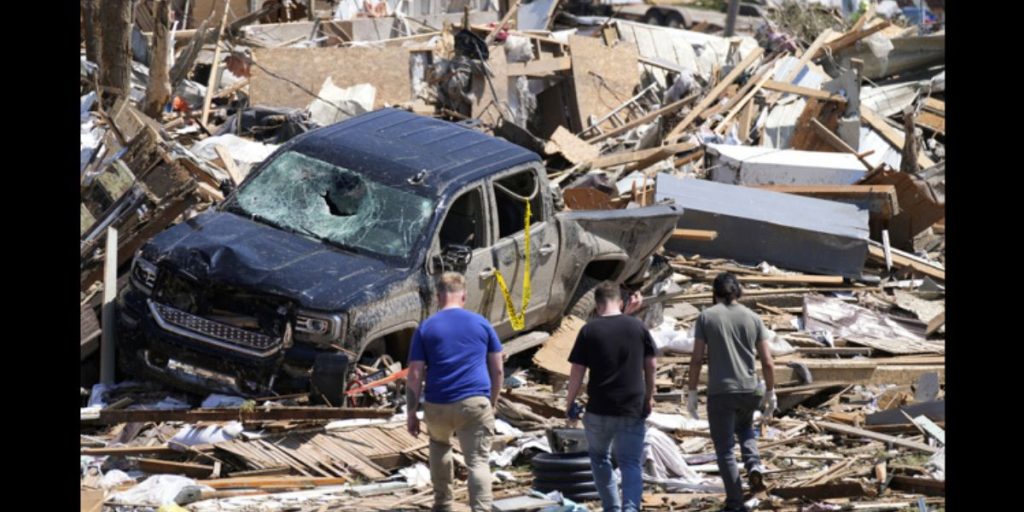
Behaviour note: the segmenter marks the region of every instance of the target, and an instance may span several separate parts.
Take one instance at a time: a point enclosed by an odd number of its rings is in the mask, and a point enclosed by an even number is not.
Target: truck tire
[[[589,457],[586,452],[577,452],[575,453],[540,453],[533,457],[531,464],[535,471],[566,473],[573,473],[591,470],[590,461]]]
[[[593,291],[599,285],[601,281],[587,276],[583,276],[580,281],[570,303],[568,314],[573,315],[585,320],[593,314],[596,303]]]
[[[582,494],[580,493],[596,492],[596,484],[593,480],[586,482],[552,482],[535,479],[532,484],[532,488],[543,492],[560,491],[563,495]]]
[[[663,25],[670,28],[685,28],[686,26],[685,20],[677,13],[673,12],[668,14],[664,16],[663,21]]]
[[[654,9],[649,9],[645,14],[643,19],[643,23],[651,25],[663,25],[662,15],[658,10]]]
[[[535,479],[547,482],[584,482],[593,481],[594,477],[591,468],[586,470],[578,471],[562,471],[535,469],[532,472]]]

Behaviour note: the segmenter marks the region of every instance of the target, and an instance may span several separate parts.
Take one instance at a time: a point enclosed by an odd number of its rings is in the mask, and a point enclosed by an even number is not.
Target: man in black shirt
[[[567,400],[567,418],[575,420],[574,405],[586,371],[590,371],[587,393],[589,399],[583,420],[595,482],[605,511],[640,511],[643,484],[641,467],[645,434],[645,419],[651,411],[656,367],[655,346],[648,330],[640,320],[622,313],[623,302],[618,285],[605,281],[595,291],[597,316],[589,321],[580,331],[569,357],[571,367]],[[609,455],[614,441],[614,452],[622,475],[622,494],[620,498]],[[639,300],[631,300],[628,310],[639,307]]]

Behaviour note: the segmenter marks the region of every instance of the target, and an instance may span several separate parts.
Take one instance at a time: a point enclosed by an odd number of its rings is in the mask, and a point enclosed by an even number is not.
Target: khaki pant
[[[454,472],[451,439],[453,433],[458,437],[460,447],[469,470],[468,485],[470,508],[476,512],[490,512],[492,501],[492,477],[488,461],[494,427],[494,417],[489,398],[478,396],[447,404],[424,403],[424,417],[430,439],[429,447],[431,479],[434,491],[434,510],[450,510],[453,503],[453,488]]]

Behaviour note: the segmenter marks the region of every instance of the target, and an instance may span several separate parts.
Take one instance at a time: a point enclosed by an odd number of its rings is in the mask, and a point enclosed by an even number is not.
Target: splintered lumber
[[[711,241],[717,238],[718,234],[717,231],[709,230],[685,229],[674,229],[674,230],[671,236],[672,239],[697,241]]]
[[[644,125],[650,122],[659,116],[667,115],[673,113],[697,98],[697,94],[692,94],[634,120],[623,125],[585,140],[592,144],[599,142],[608,138],[613,137],[626,132],[638,126]]]
[[[760,276],[747,275],[738,277],[739,281],[745,283],[772,284],[801,284],[824,285],[842,285],[844,281],[843,276],[817,275],[786,275],[774,276],[768,275]]]
[[[158,445],[154,446],[124,446],[112,447],[90,448],[85,448],[81,450],[81,455],[102,456],[123,456],[146,455],[158,455],[175,454],[182,453],[166,445]]]
[[[834,133],[826,127],[816,118],[811,118],[810,122],[812,129],[816,135],[835,149],[842,152],[847,152],[856,155],[859,161],[870,171],[875,168],[863,156],[859,154],[851,147]]]
[[[920,273],[945,282],[945,273],[943,269],[934,266],[903,255],[900,251],[893,249],[891,255],[893,265],[900,268],[909,268]],[[880,263],[885,263],[885,252],[883,248],[872,245],[868,245],[868,252],[869,258]]]
[[[867,37],[888,27],[891,23],[887,21],[879,21],[870,28],[863,30],[852,30],[846,33],[837,39],[824,45],[828,52],[833,54],[843,49],[851,46],[857,42]]]
[[[758,189],[798,195],[820,199],[839,201],[864,201],[870,203],[869,210],[880,214],[885,218],[890,218],[899,213],[899,206],[895,185],[756,185]]]
[[[244,488],[283,487],[303,487],[337,485],[347,483],[349,479],[342,477],[303,477],[293,476],[289,477],[275,476],[258,476],[254,477],[244,477],[203,480],[198,481],[198,485],[205,485],[217,489]]]
[[[905,133],[891,126],[877,113],[865,105],[861,104],[860,109],[861,118],[873,129],[879,133],[889,144],[899,150],[903,149],[905,142]],[[936,164],[922,152],[919,152],[917,162],[921,169],[926,169],[932,167]]]
[[[818,36],[801,56],[797,64],[792,67],[781,82],[786,83],[792,83],[799,75],[801,71],[817,54],[826,42],[834,33],[832,29],[827,29],[818,35]],[[783,96],[783,92],[775,91],[768,98],[766,102],[769,106],[773,105]]]
[[[800,96],[844,104],[848,101],[840,95],[823,90],[810,88],[788,83],[771,80],[766,80],[761,88],[779,92],[796,94]]]
[[[677,153],[688,151],[697,148],[698,144],[690,142],[681,143],[641,150],[625,152],[621,152],[599,157],[593,160],[591,164],[591,168],[603,168],[618,165],[643,161],[662,154],[664,159]]]
[[[919,442],[911,441],[897,437],[837,423],[822,421],[817,421],[816,424],[825,430],[851,436],[860,437],[893,444],[893,445],[916,450],[931,454],[937,453],[938,449]]]
[[[889,483],[888,487],[892,489],[917,494],[922,494],[928,496],[945,496],[945,481],[930,479],[898,475],[894,475]]]
[[[680,134],[692,124],[703,112],[717,101],[719,96],[757,59],[761,57],[763,49],[759,47],[750,52],[742,61],[731,70],[729,74],[725,77],[706,94],[698,104],[694,106],[682,121],[673,128],[665,138],[665,140],[670,142],[679,138]]]
[[[206,478],[210,477],[213,471],[213,466],[189,463],[174,462],[156,459],[141,458],[136,461],[139,469],[147,473],[156,474],[179,474],[195,478]]]
[[[818,500],[849,497],[861,497],[866,495],[864,488],[859,483],[853,482],[839,483],[819,485],[794,487],[781,487],[773,488],[770,493],[785,499],[806,498],[804,499]]]
[[[361,408],[302,407],[277,407],[266,409],[258,409],[246,412],[239,409],[204,409],[182,410],[102,410],[96,420],[82,420],[86,423],[111,424],[137,422],[154,422],[177,421],[195,422],[206,421],[228,421],[232,420],[247,421],[298,420],[369,418],[388,418],[394,414],[392,410]]]

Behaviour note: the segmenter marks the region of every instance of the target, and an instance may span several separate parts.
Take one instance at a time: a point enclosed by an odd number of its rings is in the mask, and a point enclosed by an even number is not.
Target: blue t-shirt
[[[439,311],[423,322],[416,331],[411,342],[409,361],[424,361],[426,369],[425,400],[432,403],[445,404],[476,396],[491,397],[491,384],[487,364],[487,353],[501,352],[502,346],[495,331],[486,319],[477,313],[460,308],[453,308]]]

